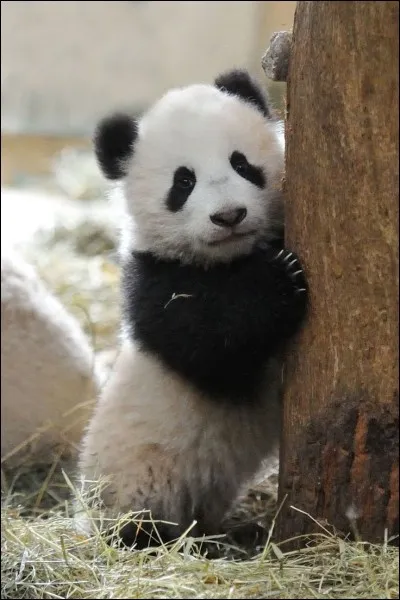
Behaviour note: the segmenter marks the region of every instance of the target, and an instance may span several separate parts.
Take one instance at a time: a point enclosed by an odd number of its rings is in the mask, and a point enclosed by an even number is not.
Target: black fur
[[[136,138],[137,138],[138,128],[136,121],[129,115],[120,113],[116,113],[101,120],[96,129],[94,136],[94,147],[96,157],[103,173],[108,179],[115,180],[121,179],[126,175],[125,164],[126,160],[132,155]]]
[[[165,544],[176,540],[183,532],[181,526],[163,522],[160,520],[155,520],[155,528],[150,520],[150,516],[147,512],[137,516],[133,522],[128,520],[121,526],[117,526],[112,528],[109,535],[109,543],[115,543],[122,548],[126,547],[130,548],[134,546],[136,550],[141,550],[146,548],[159,546],[161,542]]]
[[[268,102],[267,95],[262,90],[258,83],[253,79],[246,70],[234,69],[218,76],[214,82],[216,87],[221,90],[233,94],[254,105],[268,118],[272,117]]]
[[[177,372],[206,394],[215,398],[224,398],[237,403],[249,402],[253,399],[261,379],[266,359],[277,353],[288,339],[296,333],[304,318],[307,304],[307,292],[298,290],[307,287],[304,275],[297,258],[285,249],[277,259],[278,251],[266,245],[259,245],[250,256],[240,258],[229,264],[220,264],[208,269],[155,258],[152,254],[133,252],[128,262],[124,267],[122,280],[125,316],[131,327],[133,337],[142,347],[158,356],[168,367]]]
[[[134,545],[136,549],[148,548],[150,546],[158,546],[160,542],[167,543],[174,541],[195,521],[198,523],[191,528],[191,536],[198,537],[205,535],[212,535],[213,531],[208,527],[204,525],[206,521],[202,504],[200,498],[194,503],[189,489],[183,480],[182,480],[179,493],[176,494],[175,501],[175,507],[181,516],[181,522],[178,524],[164,522],[172,520],[165,513],[163,517],[157,516],[153,513],[152,517],[155,519],[155,529],[151,520],[149,511],[136,516],[134,521],[127,520],[122,526],[114,526],[111,530],[111,541],[114,540],[122,546],[130,547]],[[166,480],[166,493],[172,493],[170,479]],[[145,504],[148,499],[142,498]]]
[[[242,177],[261,189],[264,189],[266,185],[266,179],[262,168],[249,163],[246,158],[245,155],[235,150],[230,157],[230,163],[233,169]]]
[[[194,171],[183,166],[181,166],[175,170],[172,185],[167,195],[166,202],[167,208],[172,212],[176,212],[180,210],[187,200],[194,188],[196,183],[196,177]]]
[[[156,548],[163,544],[169,544],[175,542],[192,525],[193,520],[185,522],[185,526],[166,523],[161,520],[155,521],[155,528],[150,524],[148,514],[143,514],[143,521],[138,518],[133,521],[129,521],[121,527],[113,528],[108,537],[108,542],[122,549],[134,547],[135,550],[149,549],[149,554],[157,554]],[[255,523],[240,523],[228,528],[222,524],[218,533],[228,537],[220,541],[241,547],[241,553],[245,550],[252,549],[253,556],[257,547],[266,543],[266,533],[264,528]],[[222,555],[215,543],[202,540],[203,536],[212,536],[214,532],[205,532],[197,523],[190,531],[190,535],[202,542],[197,547],[198,551],[209,558],[218,558]],[[242,554],[241,558],[249,558],[250,556]]]

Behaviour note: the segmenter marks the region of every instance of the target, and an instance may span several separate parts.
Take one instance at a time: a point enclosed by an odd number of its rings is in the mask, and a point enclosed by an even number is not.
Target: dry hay
[[[230,554],[227,546],[218,559],[210,559],[199,552],[204,541],[191,538],[189,531],[172,545],[160,547],[153,555],[146,551],[120,550],[107,544],[98,533],[91,538],[81,536],[74,529],[66,491],[77,494],[66,475],[64,479],[65,490],[54,493],[58,503],[52,508],[40,511],[40,503],[49,492],[51,479],[30,497],[31,515],[26,508],[27,497],[4,494],[2,511],[2,558],[1,597],[18,599],[61,598],[319,598],[398,598],[398,550],[386,543],[374,546],[358,542],[347,542],[321,528],[321,533],[311,538],[303,550],[287,552],[273,540],[274,517],[271,521],[266,543],[253,558],[241,557],[240,550]]]

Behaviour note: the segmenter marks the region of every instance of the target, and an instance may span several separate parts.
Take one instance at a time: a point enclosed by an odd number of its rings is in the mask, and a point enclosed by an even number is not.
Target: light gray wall
[[[2,131],[9,133],[36,133],[79,134],[88,132],[100,116],[109,110],[126,105],[139,111],[171,86],[197,81],[210,81],[219,71],[232,66],[251,66],[254,62],[254,39],[257,27],[257,13],[260,2],[243,1],[229,2],[211,0],[205,1],[153,1],[149,2],[109,1],[29,1],[1,1],[1,13]]]

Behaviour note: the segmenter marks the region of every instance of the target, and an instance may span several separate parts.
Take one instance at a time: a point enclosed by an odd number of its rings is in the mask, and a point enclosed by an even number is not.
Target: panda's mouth
[[[213,247],[227,244],[241,240],[250,237],[254,236],[255,231],[248,231],[240,233],[236,232],[232,232],[228,235],[226,237],[215,240],[208,242],[208,245]]]

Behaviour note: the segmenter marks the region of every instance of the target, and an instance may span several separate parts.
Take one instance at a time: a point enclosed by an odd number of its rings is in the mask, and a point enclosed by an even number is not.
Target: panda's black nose
[[[232,227],[237,225],[244,220],[247,214],[247,208],[239,208],[237,209],[231,209],[215,213],[212,215],[210,215],[210,220],[216,225],[223,227]]]

